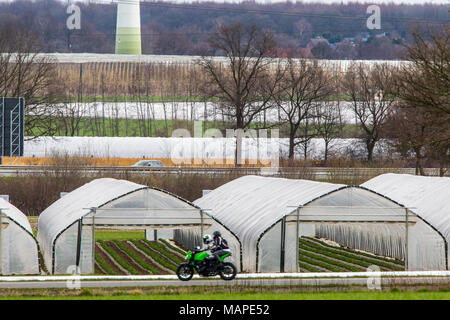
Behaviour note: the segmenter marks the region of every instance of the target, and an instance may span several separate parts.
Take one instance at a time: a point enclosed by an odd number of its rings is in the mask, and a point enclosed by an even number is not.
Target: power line
[[[338,15],[331,14],[309,13],[278,11],[260,9],[238,8],[214,7],[203,5],[166,3],[160,2],[153,2],[144,1],[140,2],[140,6],[152,6],[177,9],[185,9],[209,11],[224,11],[243,14],[242,12],[255,14],[276,15],[294,16],[316,18],[338,19],[361,20],[366,21],[368,17],[367,15],[360,16]],[[440,21],[412,18],[390,17],[385,17],[382,19],[393,22],[397,21],[434,24],[435,23],[442,23],[447,21],[445,20]],[[136,5],[136,2],[127,0],[122,0],[102,1],[98,0],[99,3],[118,3]]]

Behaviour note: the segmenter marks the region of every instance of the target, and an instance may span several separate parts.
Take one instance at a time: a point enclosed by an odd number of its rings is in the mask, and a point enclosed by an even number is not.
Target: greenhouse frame
[[[436,266],[435,270],[449,270],[450,261],[448,244],[450,240],[450,178],[446,177],[437,177],[419,176],[404,174],[394,174],[390,173],[380,175],[366,182],[361,185],[403,206],[412,208],[412,211],[439,234],[445,246],[444,252],[441,252],[441,259],[445,261]]]
[[[27,218],[21,211],[4,199],[0,197],[0,275],[35,274],[40,274],[39,251],[39,245],[33,234],[31,226]]]
[[[245,176],[232,181],[210,192],[194,202],[198,207],[210,209],[209,213],[234,233],[242,245],[233,244],[233,250],[241,250],[239,255],[242,259],[239,264],[240,270],[250,272],[298,272],[298,253],[299,237],[306,235],[330,239],[352,248],[371,252],[376,254],[404,260],[407,270],[437,270],[445,269],[445,264],[442,258],[445,252],[445,242],[440,234],[431,226],[404,206],[364,187],[318,182],[306,180],[297,180],[256,176]],[[213,223],[211,230],[216,227]],[[228,234],[224,231],[226,239]]]
[[[54,274],[67,274],[76,271],[82,274],[93,273],[95,262],[95,227],[121,229],[135,229],[170,228],[174,229],[193,228],[200,229],[200,233],[215,221],[198,207],[188,201],[166,191],[138,184],[124,180],[119,180],[108,178],[94,180],[65,195],[42,212],[38,221],[38,237],[41,247],[43,258],[48,271]]]

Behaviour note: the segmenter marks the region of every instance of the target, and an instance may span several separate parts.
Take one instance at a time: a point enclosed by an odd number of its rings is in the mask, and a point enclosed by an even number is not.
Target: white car
[[[162,167],[164,166],[162,162],[158,160],[141,160],[131,166],[140,167]]]

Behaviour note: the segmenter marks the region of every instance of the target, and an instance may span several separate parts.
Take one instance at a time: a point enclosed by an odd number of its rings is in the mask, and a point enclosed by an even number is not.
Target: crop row
[[[169,270],[174,271],[182,259],[167,249],[175,250],[181,254],[183,251],[173,246],[169,246],[169,242],[158,242],[139,240],[121,241],[117,240],[109,241],[100,240],[96,243],[106,252],[108,256],[104,257],[98,252],[95,253],[96,273],[112,274],[123,273],[123,271],[118,271],[114,264],[118,264],[122,269],[133,275],[145,273],[146,274],[167,274]],[[115,261],[108,261],[111,259]]]
[[[315,239],[311,241],[312,238],[302,238],[299,242],[299,266],[302,271],[315,272],[322,271],[318,267],[334,272],[350,271],[357,272],[366,270],[370,265],[375,265],[386,270],[404,270],[401,266],[392,262],[388,263],[381,256],[380,259],[376,259],[371,254],[362,255],[356,251],[350,252],[351,249],[345,250],[340,250],[337,248],[329,245],[325,245],[324,242]]]

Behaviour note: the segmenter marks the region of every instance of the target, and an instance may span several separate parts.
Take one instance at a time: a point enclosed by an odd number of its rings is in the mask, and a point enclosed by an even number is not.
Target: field
[[[388,258],[376,256],[368,253],[357,251],[347,248],[333,246],[314,238],[306,237],[302,237],[299,242],[299,265],[301,272],[356,272],[365,271],[370,267],[372,268],[377,267],[382,271],[400,271],[404,270],[404,262]]]
[[[155,275],[168,274],[175,274],[176,267],[183,262],[185,255],[185,251],[177,247],[165,240],[153,241],[148,241],[144,239],[144,233],[140,231],[96,231],[95,274],[122,275],[153,274]]]
[[[143,231],[96,231],[95,274],[124,275],[153,274],[157,275],[166,274],[174,274],[177,266],[184,261],[185,251],[167,240],[151,241],[145,240]],[[366,271],[369,267],[373,269],[378,267],[380,271],[404,271],[404,262],[342,247],[337,247],[314,238],[302,237],[299,242],[299,264],[300,272],[355,272]]]

